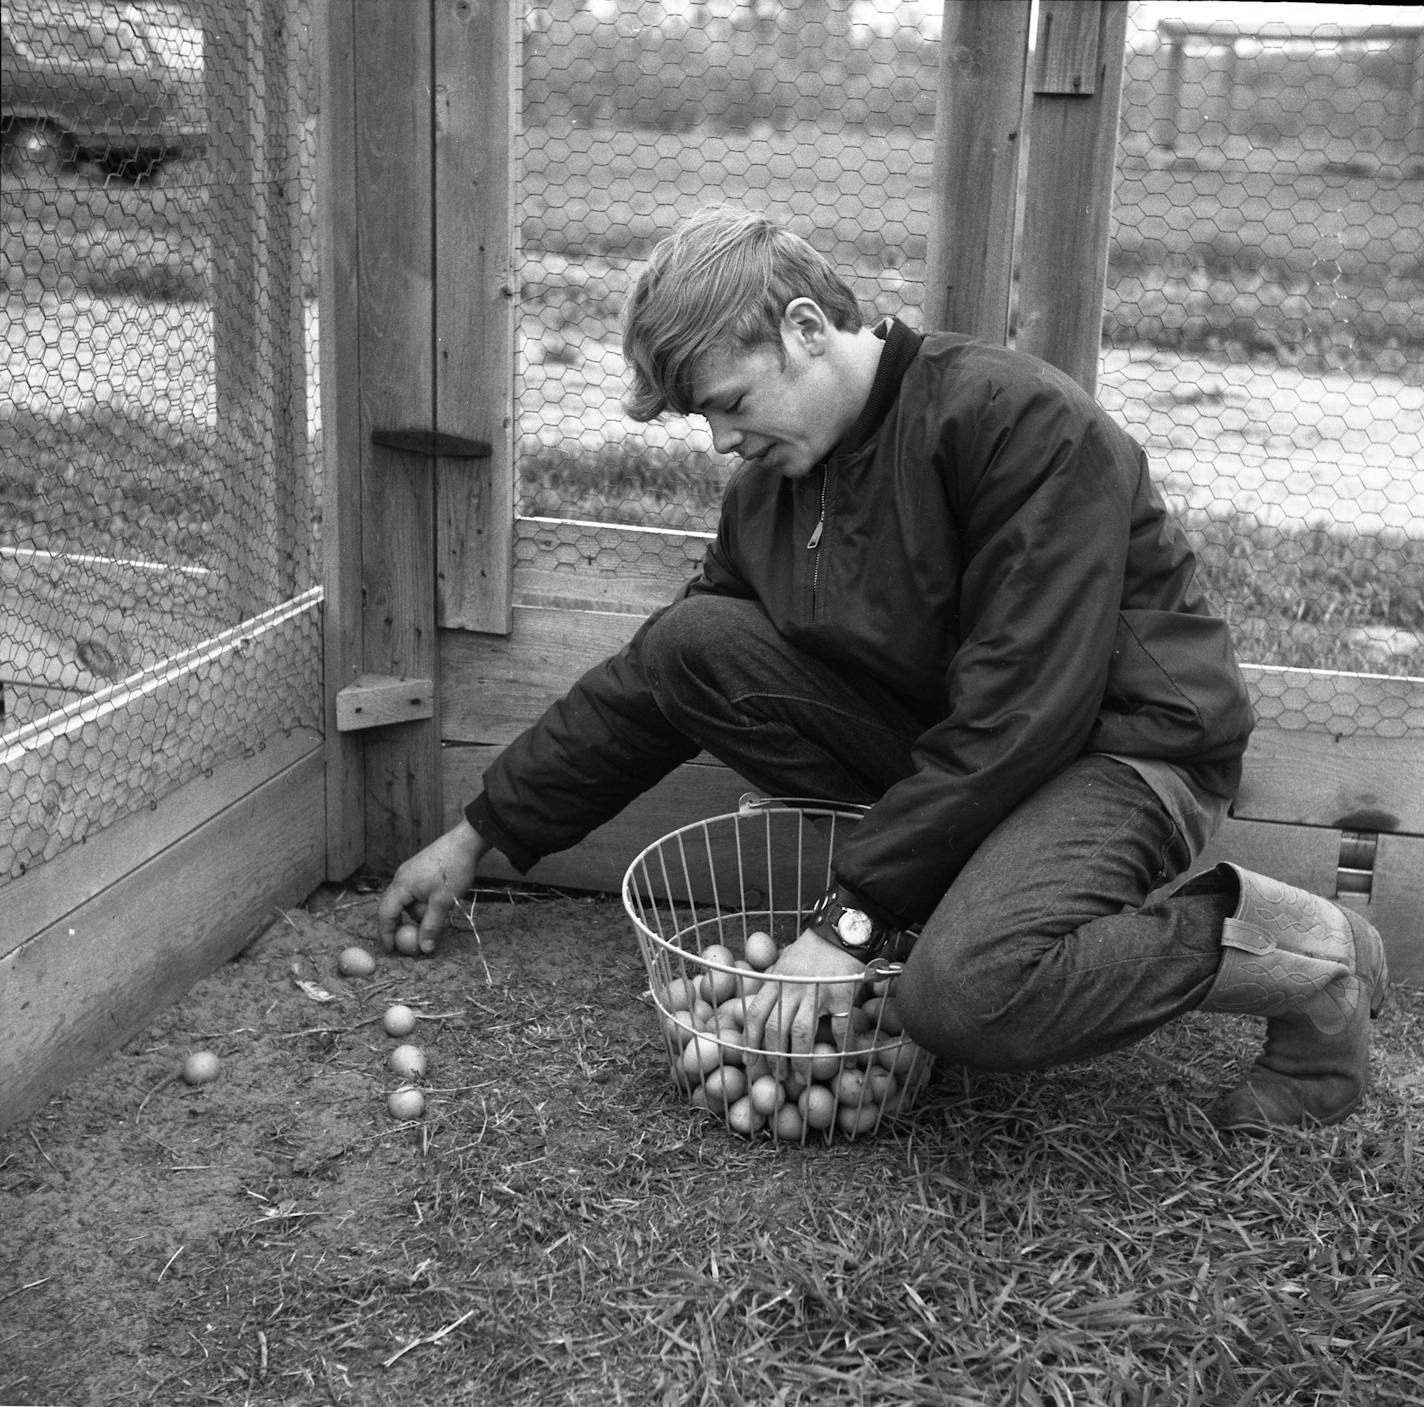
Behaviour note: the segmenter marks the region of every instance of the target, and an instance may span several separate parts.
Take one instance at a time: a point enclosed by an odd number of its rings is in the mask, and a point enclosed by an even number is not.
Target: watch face
[[[847,947],[862,948],[869,944],[873,935],[873,926],[869,917],[863,912],[851,908],[842,912],[836,923],[836,930]]]

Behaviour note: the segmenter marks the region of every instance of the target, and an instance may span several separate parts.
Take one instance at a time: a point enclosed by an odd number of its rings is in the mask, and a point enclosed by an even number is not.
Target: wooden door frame
[[[327,581],[328,873],[341,879],[363,864],[389,871],[442,827],[438,625],[503,635],[510,629],[513,502],[512,358],[513,312],[511,163],[513,110],[512,7],[354,0],[327,5],[326,75],[321,131],[324,231],[322,269],[322,383]],[[405,450],[389,443],[391,431],[406,432]]]

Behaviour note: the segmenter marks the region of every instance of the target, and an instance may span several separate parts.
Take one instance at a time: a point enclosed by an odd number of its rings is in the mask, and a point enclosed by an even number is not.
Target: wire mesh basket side
[[[845,980],[765,974],[780,950],[800,933],[802,916],[825,888],[839,829],[857,818],[833,811],[744,805],[738,812],[693,823],[648,846],[630,865],[624,879],[624,904],[636,928],[673,1081],[693,1105],[717,1116],[734,1132],[802,1143],[814,1137],[871,1135],[885,1118],[908,1111],[929,1073],[929,1057],[904,1034],[894,1001],[895,973],[867,972],[840,1027],[823,1014],[812,1053],[790,1059],[776,1075],[771,1056],[746,1034],[748,1003],[769,984],[845,988]],[[832,1003],[812,993],[822,1011]]]

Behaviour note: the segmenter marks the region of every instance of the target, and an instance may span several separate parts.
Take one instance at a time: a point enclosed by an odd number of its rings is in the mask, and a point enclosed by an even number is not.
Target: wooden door
[[[513,7],[442,0],[357,0],[332,7],[323,143],[328,238],[324,258],[322,367],[327,503],[324,525],[328,565],[327,684],[332,766],[329,773],[330,873],[341,878],[363,863],[388,871],[442,828],[441,735],[436,709],[440,671],[439,628],[507,634],[512,487],[509,371],[512,348],[509,171]]]

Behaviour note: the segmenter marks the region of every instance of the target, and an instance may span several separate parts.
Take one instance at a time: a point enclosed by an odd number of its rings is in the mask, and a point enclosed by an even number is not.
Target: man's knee
[[[705,661],[722,659],[739,640],[744,640],[751,623],[748,613],[758,611],[751,603],[713,596],[690,596],[669,606],[647,630],[641,647],[650,672],[655,676],[667,677],[695,669]]]
[[[896,982],[896,1000],[907,1036],[936,1057],[949,1063],[1002,1071],[1021,1071],[1042,1068],[1046,1062],[1033,1032],[1016,1013],[1013,991],[1003,990],[990,974],[962,965],[948,977],[936,971],[933,962],[913,960]]]

